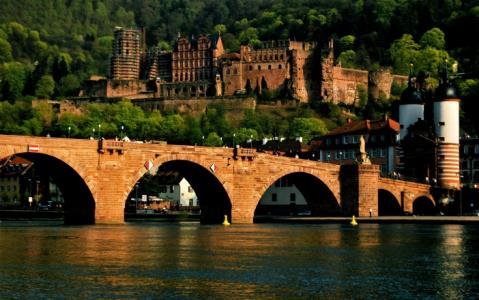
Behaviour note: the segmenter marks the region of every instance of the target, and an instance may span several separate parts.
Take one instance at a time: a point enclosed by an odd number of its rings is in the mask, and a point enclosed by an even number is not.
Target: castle
[[[192,99],[216,97],[233,97],[255,93],[259,95],[269,92],[273,94],[295,99],[300,102],[309,102],[318,100],[357,105],[359,97],[358,90],[369,91],[377,98],[381,93],[388,99],[393,81],[403,85],[408,77],[393,75],[387,70],[372,73],[364,70],[342,68],[334,64],[333,45],[331,40],[324,56],[315,42],[291,41],[293,40],[264,42],[258,49],[247,45],[241,45],[239,53],[226,53],[220,33],[209,36],[201,35],[196,38],[179,37],[176,42],[173,51],[162,51],[157,48],[146,49],[142,31],[131,29],[115,28],[109,78],[92,78],[85,82],[80,96],[100,98],[159,99]]]

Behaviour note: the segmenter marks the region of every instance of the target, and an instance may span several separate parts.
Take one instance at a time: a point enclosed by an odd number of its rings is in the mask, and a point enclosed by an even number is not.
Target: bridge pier
[[[370,216],[370,210],[372,216],[378,216],[378,195],[379,165],[342,165],[340,171],[341,193],[341,206],[345,215],[352,215],[364,217],[366,216]]]

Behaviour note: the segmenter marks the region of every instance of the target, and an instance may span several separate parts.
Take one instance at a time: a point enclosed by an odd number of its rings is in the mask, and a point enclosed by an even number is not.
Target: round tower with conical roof
[[[437,176],[439,186],[448,189],[460,189],[460,164],[459,149],[460,145],[459,136],[460,132],[459,123],[460,99],[458,97],[454,88],[450,83],[448,79],[447,67],[444,73],[444,77],[440,85],[437,89],[433,105],[434,123],[435,134],[437,139]]]
[[[400,100],[399,109],[400,136],[401,142],[408,133],[408,127],[412,125],[418,121],[424,119],[424,103],[421,94],[417,88],[413,85],[412,78],[412,71],[410,71],[408,82],[408,87],[402,92]],[[412,70],[412,64],[411,67]]]

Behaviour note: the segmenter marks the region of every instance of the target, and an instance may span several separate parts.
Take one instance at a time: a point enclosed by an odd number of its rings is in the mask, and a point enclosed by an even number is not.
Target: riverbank
[[[357,224],[366,223],[370,223],[385,224],[389,223],[400,224],[402,223],[407,224],[475,224],[479,225],[479,216],[383,216],[379,217],[355,217]],[[343,223],[348,224],[351,222],[351,218],[347,217],[308,217],[300,216],[302,217],[290,216],[257,216],[253,219],[255,223],[284,223],[303,224],[308,223],[312,224],[331,223]]]

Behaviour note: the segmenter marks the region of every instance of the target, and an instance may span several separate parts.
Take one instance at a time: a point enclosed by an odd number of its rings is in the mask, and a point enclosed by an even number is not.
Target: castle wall
[[[338,67],[335,66],[332,73],[333,87],[332,101],[335,103],[343,103],[351,105],[356,105],[359,96],[357,90],[359,86],[363,86],[367,91],[368,85],[368,71],[361,70],[355,69],[350,69]]]

